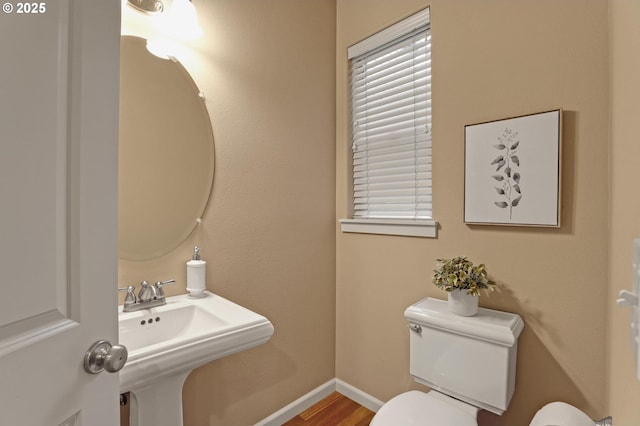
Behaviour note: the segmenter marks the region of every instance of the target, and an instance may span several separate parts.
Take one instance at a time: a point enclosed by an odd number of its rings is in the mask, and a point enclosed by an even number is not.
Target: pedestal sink
[[[132,426],[182,426],[182,388],[185,380],[191,370],[219,358],[254,347],[267,341],[273,333],[274,329],[270,321],[264,317],[206,290],[204,298],[191,298],[186,295],[168,297],[166,305],[133,312],[123,312],[119,307],[119,342],[129,350],[128,361],[119,373],[120,393],[131,392],[135,402],[132,406]]]

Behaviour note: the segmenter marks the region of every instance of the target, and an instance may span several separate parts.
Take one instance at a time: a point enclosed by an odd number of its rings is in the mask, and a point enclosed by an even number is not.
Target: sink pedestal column
[[[162,378],[145,387],[131,390],[136,403],[131,405],[131,426],[183,426],[182,395],[183,385],[191,370]]]

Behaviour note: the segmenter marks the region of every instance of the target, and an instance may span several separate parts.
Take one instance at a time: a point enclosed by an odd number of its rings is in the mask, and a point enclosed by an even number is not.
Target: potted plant
[[[478,309],[478,300],[481,290],[488,291],[493,291],[496,286],[495,281],[489,279],[485,265],[483,264],[476,266],[469,260],[465,257],[456,257],[449,259],[437,259],[438,263],[438,268],[434,270],[433,283],[439,288],[447,292],[450,311],[459,315],[466,316],[472,316],[476,314]]]

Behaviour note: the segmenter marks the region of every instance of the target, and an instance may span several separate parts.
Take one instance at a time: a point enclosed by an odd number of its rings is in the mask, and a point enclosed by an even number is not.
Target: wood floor
[[[308,426],[368,426],[375,413],[337,392],[333,393],[287,422],[282,426],[297,426],[301,425]]]

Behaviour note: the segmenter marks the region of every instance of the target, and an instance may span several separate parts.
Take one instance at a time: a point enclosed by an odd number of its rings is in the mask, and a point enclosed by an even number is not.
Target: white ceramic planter
[[[466,290],[454,289],[448,293],[448,304],[450,312],[462,316],[474,316],[478,311],[478,307],[479,297],[467,294]]]

